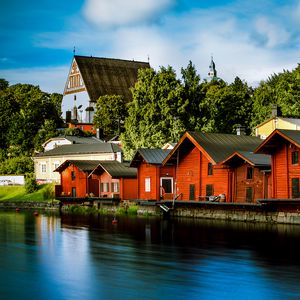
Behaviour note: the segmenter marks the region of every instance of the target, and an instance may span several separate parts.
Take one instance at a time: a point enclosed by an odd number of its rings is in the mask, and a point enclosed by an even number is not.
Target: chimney
[[[102,141],[103,137],[103,130],[101,128],[97,128],[96,131],[96,138],[101,139]]]
[[[71,121],[71,111],[66,111],[66,123],[70,123]]]
[[[277,104],[272,104],[271,115],[273,117],[277,117],[278,115],[278,108]]]
[[[241,126],[238,126],[236,129],[236,133],[238,136],[243,135],[245,135],[245,127]]]

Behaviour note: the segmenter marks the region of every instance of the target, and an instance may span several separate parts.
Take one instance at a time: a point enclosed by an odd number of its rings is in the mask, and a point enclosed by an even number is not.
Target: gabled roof
[[[269,155],[261,154],[255,154],[252,152],[242,151],[239,151],[235,152],[223,161],[221,164],[227,164],[229,165],[238,161],[245,161],[251,165],[257,167],[270,167],[271,165],[271,158]]]
[[[296,130],[278,129],[276,129],[256,148],[254,152],[257,153],[268,153],[266,154],[272,153],[281,143],[282,145],[282,140],[285,140],[291,143],[300,148],[300,131]]]
[[[69,155],[76,154],[80,154],[101,153],[110,153],[121,152],[121,150],[116,144],[108,143],[95,143],[93,144],[81,144],[63,145],[61,146],[45,152],[38,153],[35,157],[52,156]]]
[[[271,118],[266,120],[263,122],[259,124],[254,128],[256,128],[260,127],[269,122],[275,119],[280,119],[287,122],[295,125],[300,126],[300,119],[296,118],[290,118],[274,116],[274,117]]]
[[[90,100],[95,102],[101,95],[123,95],[126,101],[131,100],[131,93],[129,88],[134,86],[134,85],[137,80],[138,69],[143,68],[150,68],[150,63],[117,59],[93,57],[79,56],[74,56],[90,99]]]
[[[156,149],[146,149],[142,148],[144,149],[138,149],[135,154],[130,164],[131,167],[135,167],[139,165],[143,160],[147,163],[149,164],[153,164],[160,165],[170,152],[172,150]]]
[[[257,137],[242,135],[225,134],[217,133],[205,133],[193,131],[187,131],[182,137],[175,147],[168,156],[164,159],[163,164],[164,164],[173,156],[174,156],[178,148],[187,140],[194,144],[198,149],[206,155],[208,159],[217,164],[223,161],[227,158],[233,153],[237,151],[246,151],[251,152],[261,143],[261,139]]]
[[[51,138],[46,141],[42,146],[45,147],[49,142],[54,141],[63,140],[67,140],[73,144],[90,144],[99,143],[103,143],[103,141],[95,137],[89,137],[71,136],[68,135],[64,136],[60,136]]]
[[[97,167],[94,171],[96,174],[99,169],[101,169],[106,172],[113,178],[136,178],[137,174],[137,169],[132,167],[129,167],[128,164],[121,163],[117,161],[101,161]]]
[[[73,165],[77,166],[79,169],[85,172],[90,172],[92,171],[99,165],[100,161],[94,160],[66,160],[66,161],[59,166],[59,167],[54,170],[54,172],[61,172],[67,168],[68,166]]]

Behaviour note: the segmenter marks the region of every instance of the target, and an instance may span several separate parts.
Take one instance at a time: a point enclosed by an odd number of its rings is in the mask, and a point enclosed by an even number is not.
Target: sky
[[[21,83],[28,83],[40,86],[43,91],[63,93],[64,88],[74,52],[79,55],[146,61],[156,70],[161,66],[172,66],[180,78],[180,68],[185,68],[191,60],[201,78],[207,78],[211,57],[213,57],[219,77],[229,83],[237,76],[244,80],[250,85],[255,86],[262,80],[266,80],[271,74],[295,69],[300,61],[300,0],[253,0],[249,1],[237,0],[120,0],[2,0],[0,14],[0,78],[5,78],[10,84]]]

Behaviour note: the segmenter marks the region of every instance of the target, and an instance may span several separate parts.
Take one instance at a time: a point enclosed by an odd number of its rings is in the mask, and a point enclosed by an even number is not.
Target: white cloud
[[[256,27],[258,33],[265,37],[266,41],[266,46],[271,48],[274,47],[284,44],[289,41],[290,35],[282,26],[282,23],[281,25],[273,23],[268,19],[265,17],[258,17],[255,23]]]
[[[73,24],[72,29],[68,28],[68,32],[58,34],[56,33],[39,36],[37,45],[43,47],[69,49],[71,54],[74,44],[77,50],[76,54],[90,56],[111,57],[124,59],[146,61],[149,54],[151,66],[155,67],[171,65],[179,75],[181,67],[186,67],[189,60],[193,62],[202,78],[206,79],[211,55],[213,54],[219,76],[228,82],[232,82],[237,75],[252,86],[274,73],[280,72],[284,69],[294,69],[299,61],[300,43],[300,27],[295,25],[300,21],[289,17],[288,11],[293,11],[296,6],[290,7],[285,6],[284,10],[276,9],[271,16],[269,11],[257,10],[241,11],[241,6],[224,9],[223,7],[193,10],[177,15],[173,12],[169,12],[164,15],[163,22],[143,22],[132,25],[134,18],[130,19],[131,25],[124,26],[104,27],[91,26],[82,20]],[[21,71],[17,70],[14,78],[16,82],[26,82],[30,79],[31,83],[38,84],[47,91],[63,91],[69,66],[56,69],[38,69]],[[117,3],[115,0],[108,3],[101,1],[95,16],[97,18],[100,6],[106,4],[111,10],[114,5],[109,6],[109,3]],[[109,15],[118,21],[118,12],[124,3],[118,2],[120,6],[117,11]],[[130,7],[139,4],[131,0],[125,3]],[[13,71],[7,76],[3,76],[10,81]],[[146,18],[150,10],[140,16]],[[159,2],[167,5],[172,0]],[[160,7],[155,0],[153,8]],[[127,8],[123,8],[126,16]],[[135,10],[134,16],[139,14]]]
[[[31,68],[9,69],[4,69],[0,70],[1,76],[6,79],[9,83],[11,85],[19,83],[25,84],[26,83],[40,86],[41,90],[45,92],[53,93],[54,92],[59,93],[63,93],[64,88],[67,78],[68,73],[70,66],[62,66],[60,67],[56,67],[50,68],[52,67],[42,68]]]
[[[84,9],[84,14],[88,20],[97,25],[102,26],[115,26],[133,24],[137,22],[148,20],[166,8],[174,2],[174,0],[126,0],[128,1],[120,0],[87,0]]]

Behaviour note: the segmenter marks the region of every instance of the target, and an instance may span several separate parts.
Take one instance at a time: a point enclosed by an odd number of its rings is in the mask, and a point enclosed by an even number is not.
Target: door
[[[190,184],[189,187],[189,200],[195,200],[195,184]]]
[[[76,196],[76,187],[72,187],[72,197],[75,198]]]
[[[160,192],[160,196],[164,199],[172,199],[173,197],[173,178],[171,177],[161,177],[160,180],[160,185],[161,187]]]

